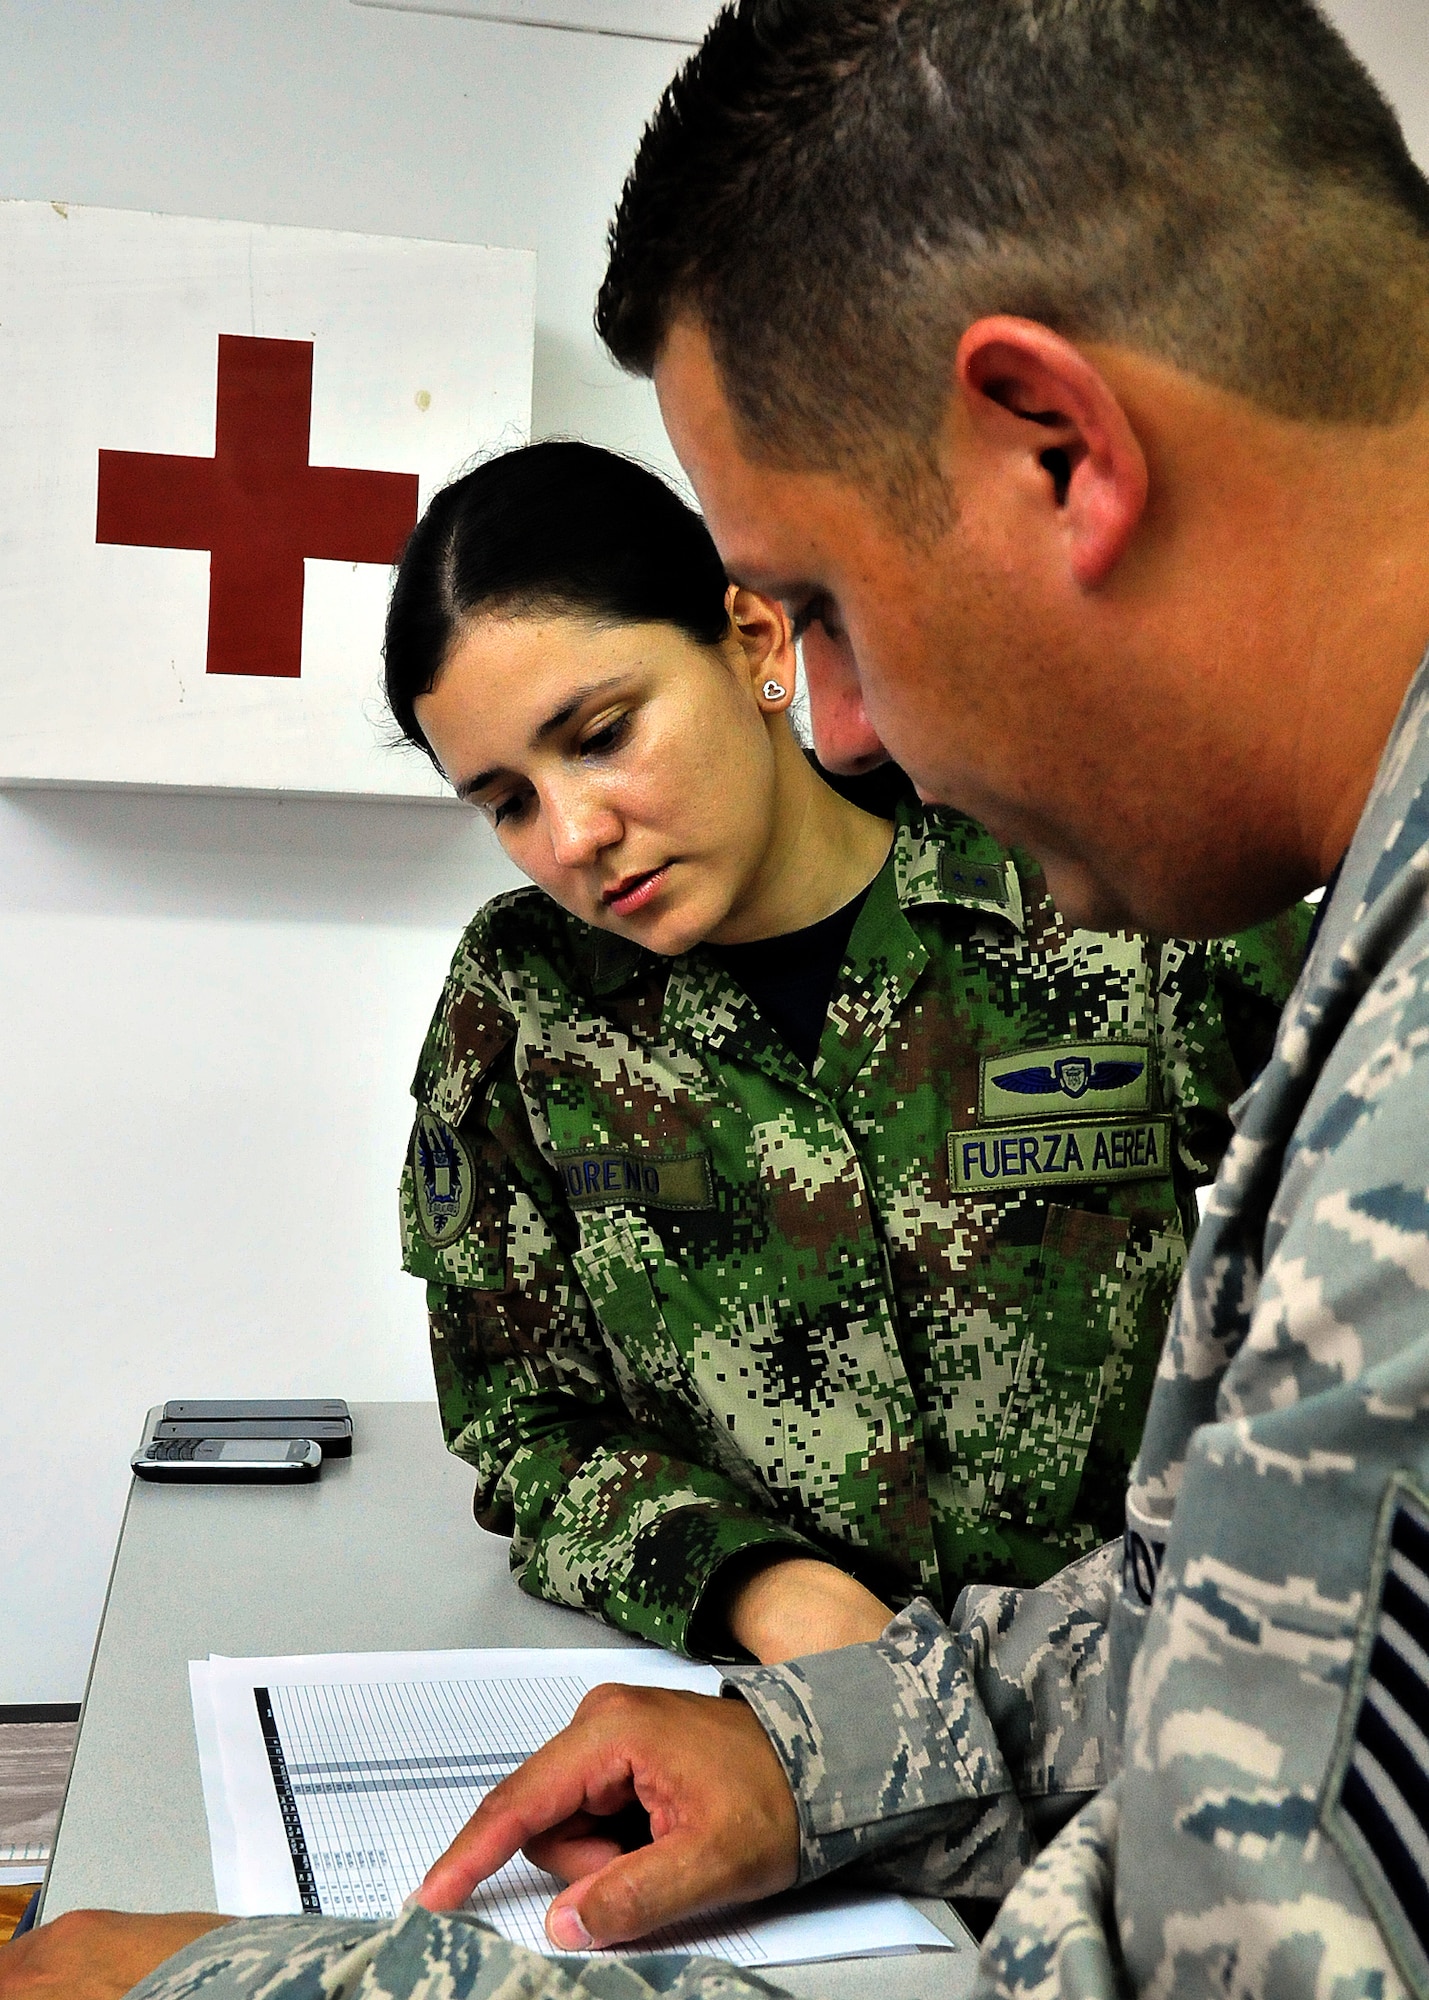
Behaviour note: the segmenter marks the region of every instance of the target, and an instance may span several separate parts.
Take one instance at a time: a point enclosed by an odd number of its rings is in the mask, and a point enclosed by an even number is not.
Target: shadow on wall
[[[455,803],[144,791],[125,789],[34,787],[0,792],[0,914],[152,916],[463,926],[486,898],[520,881],[483,821]]]

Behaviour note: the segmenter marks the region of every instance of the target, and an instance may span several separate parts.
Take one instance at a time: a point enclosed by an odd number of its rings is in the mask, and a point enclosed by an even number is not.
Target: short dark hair
[[[674,319],[687,314],[706,329],[728,397],[757,457],[808,466],[867,462],[900,440],[931,441],[942,419],[955,345],[967,325],[994,311],[1029,316],[1073,338],[1130,344],[1284,415],[1323,421],[1389,422],[1418,406],[1429,374],[1429,193],[1389,105],[1313,0],[736,0],[667,90],[645,134],[614,220],[595,324],[614,357],[631,372],[650,374]]]
[[[469,620],[483,613],[502,616],[570,614],[601,624],[669,623],[701,644],[714,645],[728,633],[725,571],[703,520],[654,471],[611,451],[574,441],[548,441],[496,455],[439,491],[415,528],[400,559],[387,614],[384,647],[386,697],[401,734],[437,762],[415,716],[415,699],[433,689],[454,640]]]

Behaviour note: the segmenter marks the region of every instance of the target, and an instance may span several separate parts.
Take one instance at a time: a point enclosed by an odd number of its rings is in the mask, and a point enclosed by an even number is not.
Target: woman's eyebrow
[[[595,683],[587,684],[575,690],[567,700],[538,726],[531,739],[531,747],[536,748],[566,724],[585,702],[620,685],[624,675],[616,675]]]

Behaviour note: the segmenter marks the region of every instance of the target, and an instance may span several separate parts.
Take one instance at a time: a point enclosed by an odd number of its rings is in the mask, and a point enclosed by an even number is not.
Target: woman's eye
[[[624,739],[628,731],[630,718],[623,714],[604,723],[580,741],[579,750],[580,755],[594,754],[598,756],[614,751]]]
[[[494,802],[488,802],[484,809],[492,825],[498,828],[504,823],[520,815],[528,800],[530,794],[513,794]]]

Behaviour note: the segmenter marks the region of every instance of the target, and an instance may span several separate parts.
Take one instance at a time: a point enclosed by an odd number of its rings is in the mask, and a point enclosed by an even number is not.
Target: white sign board
[[[474,453],[523,440],[529,424],[535,256],[523,252],[22,202],[0,203],[0,782],[85,783],[441,797],[441,783],[419,755],[393,750],[380,696],[380,637],[393,560],[421,507]]]
[[[355,0],[355,4],[392,10],[457,16],[507,23],[694,46],[699,45],[718,11],[722,0]]]

